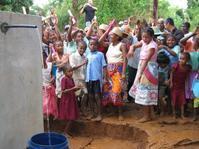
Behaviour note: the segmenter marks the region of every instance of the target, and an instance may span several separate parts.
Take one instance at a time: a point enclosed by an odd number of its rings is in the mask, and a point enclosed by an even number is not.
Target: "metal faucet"
[[[7,34],[5,33],[9,30],[7,29],[14,28],[37,28],[37,26],[35,25],[22,24],[18,24],[10,25],[6,22],[2,22],[4,23],[0,23],[0,28],[2,33]]]

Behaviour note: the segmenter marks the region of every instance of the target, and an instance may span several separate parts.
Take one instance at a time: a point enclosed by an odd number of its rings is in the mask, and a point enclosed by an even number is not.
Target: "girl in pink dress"
[[[79,86],[75,86],[74,82],[72,78],[73,73],[72,71],[72,67],[71,67],[68,65],[67,65],[63,67],[63,70],[64,76],[61,81],[61,88],[62,94],[59,106],[59,119],[62,120],[66,120],[68,121],[64,131],[68,133],[71,122],[79,118],[79,112],[77,104],[77,100],[75,95],[75,91],[79,90],[80,88]]]
[[[176,117],[176,106],[180,108],[181,112],[181,118],[184,119],[184,113],[185,95],[185,82],[187,79],[191,70],[191,66],[187,64],[190,59],[190,57],[189,53],[181,53],[180,58],[178,63],[172,65],[172,69],[170,77],[170,85],[171,89],[172,101],[173,115],[175,119]]]
[[[52,75],[52,63],[46,63],[46,58],[47,56],[44,52],[43,55],[43,67],[42,71],[43,81],[43,85],[42,89],[43,93],[43,111],[44,117],[54,116],[52,117],[57,118],[58,114],[57,104],[56,101],[55,88],[53,84],[54,80],[54,77]]]
[[[135,103],[140,104],[138,105],[143,105],[144,115],[142,119],[141,118],[139,122],[146,122],[152,120],[152,117],[153,105],[157,105],[158,93],[158,72],[156,60],[157,54],[157,45],[153,40],[154,32],[152,28],[146,28],[143,33],[142,36],[142,41],[141,41],[135,45],[131,46],[127,56],[128,57],[133,55],[136,48],[141,47],[140,58],[138,69],[134,82],[134,83],[129,92],[129,95],[135,98]]]

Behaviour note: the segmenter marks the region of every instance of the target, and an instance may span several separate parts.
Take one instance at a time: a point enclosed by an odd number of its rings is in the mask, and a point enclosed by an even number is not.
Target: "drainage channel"
[[[118,124],[112,124],[101,122],[79,121],[78,122],[74,122],[71,128],[70,134],[72,134],[73,138],[69,138],[71,149],[124,149],[134,149],[132,148],[141,149],[145,149],[148,143],[148,136],[146,132],[138,128],[131,126],[127,124],[126,125]],[[63,132],[65,126],[64,122],[58,121],[57,121],[52,124],[51,125],[51,131],[55,131],[61,133]]]

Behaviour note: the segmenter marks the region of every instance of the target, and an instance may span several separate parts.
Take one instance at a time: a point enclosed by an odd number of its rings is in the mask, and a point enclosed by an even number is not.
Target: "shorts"
[[[158,94],[159,98],[162,98],[166,96],[167,86],[158,86]]]
[[[185,103],[185,92],[183,91],[177,91],[173,90],[172,93],[172,103],[175,107],[177,105],[179,107],[183,106]]]
[[[92,94],[101,93],[100,81],[98,80],[96,81],[90,81],[86,83],[88,92],[88,94]]]
[[[195,98],[194,101],[194,108],[199,108],[199,98]]]

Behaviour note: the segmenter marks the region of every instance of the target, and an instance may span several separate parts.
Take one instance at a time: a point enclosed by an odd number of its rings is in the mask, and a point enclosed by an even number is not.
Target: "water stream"
[[[49,146],[52,146],[51,138],[50,131],[50,122],[49,115],[50,117],[49,112],[49,106],[48,105],[50,105],[50,103],[48,103],[47,107],[47,125],[48,139]],[[35,28],[39,41],[40,44],[42,41],[41,38],[41,35],[38,28]],[[41,44],[40,45],[41,52],[42,66],[45,65],[43,63],[42,48]],[[46,93],[46,89],[45,87],[45,91]]]

